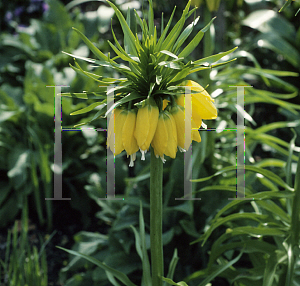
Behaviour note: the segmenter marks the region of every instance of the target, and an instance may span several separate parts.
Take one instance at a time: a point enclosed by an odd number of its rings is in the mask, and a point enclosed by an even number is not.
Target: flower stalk
[[[162,190],[163,168],[163,163],[160,158],[156,158],[153,148],[151,148],[150,172],[150,231],[151,253],[152,280],[152,285],[158,286],[162,286],[162,278],[161,278],[164,274],[163,254],[162,233],[162,214],[163,210],[162,199]]]

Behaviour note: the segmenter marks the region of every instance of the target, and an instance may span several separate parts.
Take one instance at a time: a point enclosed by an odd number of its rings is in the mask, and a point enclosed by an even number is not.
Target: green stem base
[[[164,270],[163,257],[162,232],[162,211],[163,207],[162,202],[162,190],[163,168],[163,164],[160,158],[156,158],[154,151],[152,147],[151,148],[150,177],[150,230],[151,252],[152,281],[152,286],[162,286],[162,278]]]

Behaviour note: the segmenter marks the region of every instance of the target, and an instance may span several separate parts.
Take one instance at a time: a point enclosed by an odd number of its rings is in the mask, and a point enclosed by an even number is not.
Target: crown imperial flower
[[[212,99],[202,86],[193,81],[185,80],[187,76],[198,71],[213,68],[213,64],[236,49],[231,50],[194,61],[185,60],[196,48],[214,20],[214,18],[201,30],[191,40],[187,45],[183,45],[197,24],[200,17],[196,17],[182,32],[186,20],[195,12],[196,8],[190,9],[191,1],[188,2],[179,21],[170,29],[175,10],[175,8],[165,28],[162,21],[160,29],[160,38],[154,23],[153,2],[149,0],[148,21],[142,20],[139,15],[128,12],[127,21],[115,5],[109,1],[106,1],[113,9],[120,22],[124,35],[124,48],[119,44],[112,27],[112,33],[115,45],[108,40],[108,43],[116,55],[112,59],[110,53],[106,55],[102,52],[81,32],[73,27],[93,53],[98,59],[85,58],[81,56],[65,53],[76,59],[84,60],[95,65],[108,67],[123,75],[123,78],[104,78],[91,72],[84,71],[75,59],[75,66],[71,65],[74,70],[97,81],[101,87],[100,91],[89,93],[84,92],[81,98],[88,99],[90,94],[103,100],[83,110],[75,111],[81,114],[101,105],[102,109],[98,113],[93,120],[101,116],[106,117],[111,113],[108,131],[107,147],[111,149],[115,155],[120,154],[124,149],[130,157],[130,165],[132,166],[138,149],[142,154],[142,160],[145,160],[145,154],[151,145],[154,149],[156,154],[164,161],[164,154],[175,159],[177,147],[182,151],[190,146],[190,142],[185,142],[184,120],[191,117],[191,140],[201,141],[199,130],[203,119],[215,119],[218,115]],[[184,85],[190,86],[192,91],[192,115],[184,110]],[[114,84],[114,104],[107,111],[108,98],[111,93],[107,87]],[[141,29],[141,37],[136,33],[138,23]],[[216,64],[219,66],[231,61]],[[119,63],[121,59],[124,63]]]

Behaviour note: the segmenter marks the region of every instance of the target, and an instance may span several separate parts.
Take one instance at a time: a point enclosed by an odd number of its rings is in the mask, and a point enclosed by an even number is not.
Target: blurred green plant
[[[73,14],[68,14],[61,2],[54,0],[48,1],[49,8],[41,20],[31,19],[29,27],[16,27],[17,35],[12,35],[3,31],[0,36],[0,159],[1,181],[0,206],[1,228],[11,223],[23,207],[26,197],[35,208],[35,213],[41,225],[46,224],[49,230],[53,227],[53,202],[45,199],[53,197],[52,169],[53,161],[53,127],[54,105],[53,88],[45,86],[70,85],[75,89],[98,88],[95,84],[87,78],[76,75],[71,68],[67,67],[68,61],[67,57],[61,53],[62,49],[75,53],[80,52],[88,57],[88,49],[80,43],[80,38],[76,32],[69,32],[72,26],[84,30],[83,21],[86,26],[90,25],[89,18],[83,19],[86,15],[75,10]],[[104,141],[102,134],[92,140],[90,135],[76,136],[71,132],[63,132],[63,142],[69,142],[69,146],[78,145],[84,147],[77,150],[78,158],[82,155],[84,164],[82,162],[73,161],[74,150],[64,152],[64,184],[68,185],[63,189],[73,192],[72,207],[84,213],[82,217],[88,225],[89,219],[86,213],[88,202],[82,205],[82,193],[71,186],[78,184],[73,182],[73,176],[78,172],[82,177],[85,164],[92,164],[96,170],[99,166],[97,161],[93,157],[102,147],[95,148],[96,144]],[[86,105],[82,102],[63,100],[63,114],[68,114],[75,109]],[[63,118],[63,125],[73,125],[81,118],[71,119]],[[99,28],[104,27],[103,23],[89,28],[89,33],[94,35]],[[85,175],[90,176],[91,171]],[[102,70],[98,70],[100,75]]]
[[[42,245],[42,237],[40,240],[41,245],[40,250],[35,246],[31,246],[28,237],[28,207],[25,202],[22,214],[22,221],[16,221],[12,230],[9,229],[6,244],[6,248],[4,261],[0,259],[0,284],[10,286],[26,286],[35,285],[46,286],[48,285],[47,266],[45,247],[52,237],[54,233]]]

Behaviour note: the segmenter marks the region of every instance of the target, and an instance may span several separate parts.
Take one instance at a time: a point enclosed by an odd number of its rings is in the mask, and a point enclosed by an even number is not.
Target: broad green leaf
[[[123,283],[128,286],[137,286],[129,280],[129,278],[123,273],[112,268],[107,265],[96,259],[91,256],[87,255],[71,250],[63,248],[59,246],[56,246],[56,247],[69,253],[69,254],[77,256],[85,259],[91,262],[101,268],[105,270],[105,271],[109,271],[112,275],[118,279]]]
[[[192,52],[198,45],[204,35],[204,34],[210,26],[215,19],[214,17],[209,23],[209,24],[205,26],[202,30],[197,33],[197,34],[193,39],[183,50],[178,56],[179,57],[186,57],[192,53]]]
[[[249,14],[242,22],[245,25],[258,30],[263,34],[272,33],[277,35],[291,42],[295,39],[295,29],[293,25],[286,19],[277,13],[273,10],[269,9],[260,9]]]
[[[274,33],[270,32],[271,33],[264,33],[256,38],[255,39],[255,43],[259,43],[259,47],[261,47],[269,49],[279,54],[282,54],[287,61],[294,66],[294,67],[299,68],[300,64],[300,56],[299,51],[295,48],[287,41],[281,37]]]

